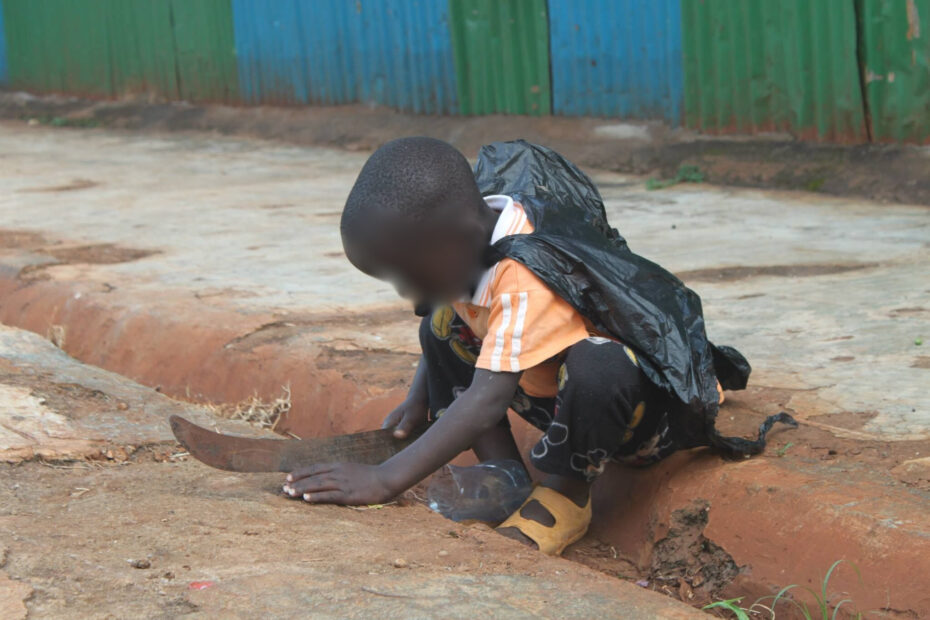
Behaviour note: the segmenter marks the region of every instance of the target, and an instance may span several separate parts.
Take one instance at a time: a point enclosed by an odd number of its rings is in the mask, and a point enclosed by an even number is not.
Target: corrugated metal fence
[[[744,0],[715,0],[711,2],[685,2],[683,11],[684,41],[686,125],[709,131],[749,133],[764,131],[790,131],[807,138],[857,142],[866,139],[865,116],[856,58],[857,42],[856,19],[853,2],[841,1],[779,0],[775,2],[748,2]]]
[[[465,114],[491,114],[495,113],[545,115],[551,112],[551,96],[549,72],[549,55],[548,18],[545,0],[518,0],[501,2],[497,0],[448,0],[452,17],[452,41],[455,52],[455,73],[461,112]]]
[[[650,119],[663,119],[674,125],[680,124],[682,109],[682,65],[681,8],[679,0],[549,0],[553,109],[555,114]]]
[[[857,0],[862,18],[863,65],[868,105],[872,123],[872,137],[882,141],[907,140],[921,142],[930,142],[930,0]]]
[[[7,59],[7,49],[4,24],[3,7],[2,0],[0,0],[0,86],[6,85],[8,80]]]
[[[4,81],[4,32],[6,41],[6,83],[17,89],[107,97],[147,92],[171,100],[304,104],[372,103],[420,113],[577,115],[660,120],[711,133],[785,131],[805,139],[853,142],[872,140],[930,141],[930,0],[505,0],[0,0],[0,81]]]
[[[453,113],[457,111],[453,57],[449,29],[447,0],[381,0],[377,2],[347,2],[343,0],[232,0],[242,100],[252,103],[305,103],[336,104],[358,102],[381,104],[420,113]]]
[[[45,93],[69,93],[98,97],[108,97],[136,93],[153,93],[168,99],[182,98],[197,101],[229,101],[239,97],[231,15],[228,0],[98,0],[91,2],[78,2],[74,0],[2,0],[8,46],[9,84],[14,87]]]
[[[111,64],[111,81],[109,87],[116,96],[138,93],[154,93],[168,99],[180,99],[176,69],[176,57],[173,30],[171,26],[171,5],[167,2],[142,2],[130,0],[112,2],[106,14],[109,49],[108,59]]]
[[[233,101],[238,99],[239,91],[232,15],[229,0],[171,0],[171,24],[174,37],[178,84],[181,98],[190,100]]]
[[[25,0],[4,0],[4,18],[8,49],[9,81],[12,86],[43,92],[65,92],[85,95],[104,96],[111,94],[109,57],[104,29],[104,15],[94,15],[79,4],[65,0],[47,0],[40,2]]]

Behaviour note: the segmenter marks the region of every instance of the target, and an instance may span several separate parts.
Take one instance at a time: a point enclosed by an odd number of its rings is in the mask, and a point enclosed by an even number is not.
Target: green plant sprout
[[[698,166],[692,165],[681,165],[673,178],[664,180],[653,178],[647,180],[645,186],[647,190],[652,191],[666,188],[681,183],[701,183],[705,181],[705,176]]]
[[[831,609],[827,592],[829,582],[834,572],[841,563],[846,562],[852,566],[861,582],[861,574],[856,564],[841,559],[833,563],[823,579],[819,593],[808,587],[795,584],[784,587],[775,595],[760,598],[747,609],[740,606],[742,598],[737,598],[717,601],[703,607],[702,610],[719,609],[731,612],[737,620],[750,620],[752,614],[758,614],[760,609],[767,611],[770,615],[771,620],[777,619],[775,609],[779,602],[785,601],[795,606],[805,620],[836,620],[841,608],[845,605],[854,605],[853,600],[846,598],[840,601]],[[799,588],[810,593],[816,602],[816,606],[812,608],[805,603],[786,596],[792,591]],[[861,620],[863,616],[862,612],[855,611],[852,616],[857,620]],[[765,606],[761,602],[771,600],[771,606]]]
[[[750,620],[750,617],[746,610],[740,607],[739,604],[742,600],[741,596],[740,598],[736,598],[718,601],[715,602],[702,607],[702,610],[708,610],[716,608],[732,612],[737,620]]]

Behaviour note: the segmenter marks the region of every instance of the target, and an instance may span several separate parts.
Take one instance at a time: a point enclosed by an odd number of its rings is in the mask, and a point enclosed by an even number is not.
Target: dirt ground
[[[176,574],[178,549],[198,557],[199,547],[173,530],[151,529],[152,519],[140,521],[138,515],[156,511],[191,515],[190,498],[206,492],[207,500],[228,484],[223,505],[201,508],[221,514],[230,539],[245,532],[256,520],[282,524],[271,530],[280,536],[290,519],[306,514],[320,514],[315,507],[277,515],[277,506],[294,506],[278,494],[280,475],[232,475],[193,464],[167,434],[166,416],[178,413],[209,427],[225,423],[197,406],[172,400],[111,373],[76,363],[47,341],[27,332],[3,328],[0,344],[0,395],[9,410],[11,395],[25,393],[42,413],[14,410],[13,425],[0,418],[0,430],[11,429],[23,436],[31,431],[22,419],[46,420],[45,437],[37,441],[41,449],[25,453],[5,447],[4,455],[19,465],[6,467],[9,497],[0,524],[6,531],[2,540],[42,540],[66,549],[71,561],[108,568],[103,574],[50,584],[48,576],[63,565],[57,560],[38,573],[33,562],[60,552],[36,547],[7,545],[9,574],[42,594],[27,600],[37,617],[59,617],[58,605],[75,606],[74,597],[97,606],[114,579],[121,591],[135,591],[145,569],[129,570],[141,547],[154,550],[138,561],[153,563],[154,556],[170,568],[162,573],[146,572],[147,596],[106,609],[116,617],[167,609],[167,617],[199,605],[184,597],[184,584],[163,577]],[[709,516],[715,519],[714,528],[729,528],[746,513],[724,509],[715,493],[690,495],[684,507],[671,511],[667,525],[648,536],[656,541],[646,561],[629,552],[632,547],[601,527],[565,553],[565,559],[603,574],[698,606],[726,596],[747,570],[747,564],[713,541],[721,539],[708,530]],[[752,463],[776,462],[792,470],[818,462],[861,485],[878,473],[884,486],[896,476],[917,492],[930,490],[927,468],[901,469],[901,464],[930,453],[930,441],[883,442],[839,438],[827,430],[804,424],[800,429],[773,432],[769,453]],[[464,528],[420,511],[425,493],[422,486],[406,495],[400,505],[377,511],[378,529],[364,545],[382,561],[407,548],[430,550],[434,527],[458,528],[456,536],[490,536],[487,528]],[[768,408],[781,406],[787,395],[752,387],[744,393],[733,393],[721,413],[721,427],[727,432],[749,436]],[[508,541],[500,551],[492,544],[489,558],[481,557],[477,574],[510,574],[540,561],[516,546],[522,564],[513,562],[514,547]],[[745,489],[748,497],[763,489],[777,504],[787,500],[778,472],[771,483],[754,473],[744,483],[733,480],[723,488]],[[708,468],[711,476],[728,476],[717,457],[696,452],[687,468]],[[410,530],[413,522],[418,526],[400,545],[380,539],[388,529]],[[828,566],[845,549],[828,546],[816,561]],[[268,516],[258,517],[238,509],[258,502],[268,506]],[[271,541],[266,540],[235,557],[239,564],[246,562]],[[267,605],[282,605],[282,616],[293,602],[285,597]],[[532,440],[531,432],[514,419],[523,440]],[[870,561],[859,555],[856,560],[874,578]],[[75,502],[93,491],[98,498],[89,504]],[[213,603],[230,612],[235,604],[225,599]],[[67,424],[48,425],[54,414],[67,419]],[[446,562],[453,551],[432,549]],[[223,428],[242,435],[247,429],[241,425]],[[67,540],[58,531],[67,518]],[[211,564],[213,582],[221,564]],[[755,591],[738,585],[737,594]],[[355,514],[352,509],[325,515]],[[98,553],[111,558],[103,565]],[[754,597],[772,594],[759,589]],[[871,544],[884,548],[878,537]],[[21,590],[10,594],[25,599]],[[662,479],[662,469],[651,472]]]
[[[584,617],[625,608],[618,582],[564,561],[550,560],[503,540],[486,527],[460,525],[446,521],[414,501],[367,510],[322,506],[311,507],[280,495],[281,475],[229,475],[171,457],[174,447],[143,449],[128,462],[31,463],[5,468],[0,495],[0,529],[6,559],[1,570],[32,591],[24,600],[31,618],[226,617],[382,617],[402,613],[407,617],[472,618],[483,612],[496,617]],[[660,601],[652,609],[665,607],[674,615],[677,609]],[[690,617],[686,610],[677,610],[677,617]]]
[[[0,487],[0,604],[4,618],[94,618],[253,617],[257,612],[274,617],[368,617],[402,613],[407,617],[473,618],[476,612],[504,618],[690,617],[687,610],[643,595],[649,590],[698,606],[716,599],[743,570],[729,553],[704,535],[712,503],[703,499],[672,513],[666,534],[657,541],[650,566],[640,566],[611,544],[592,535],[570,549],[562,560],[546,558],[479,525],[457,524],[435,515],[423,505],[425,490],[419,486],[388,506],[367,508],[313,507],[282,497],[280,474],[232,474],[211,469],[191,460],[176,443],[144,438],[126,443],[135,425],[124,420],[130,403],[135,410],[139,393],[169,402],[165,397],[113,375],[126,391],[117,395],[92,387],[84,372],[98,372],[72,362],[65,371],[75,382],[65,383],[56,375],[2,359],[2,389],[25,389],[45,407],[76,421],[120,420],[122,441],[99,441],[68,454],[60,453],[4,465]],[[838,443],[822,431],[807,428],[790,438],[795,447],[778,458],[800,462],[828,458],[836,466],[862,467],[852,456],[868,454],[874,447],[852,441]],[[198,408],[180,402],[156,416],[181,411],[190,418]],[[778,454],[789,434],[781,434],[772,447]],[[778,618],[792,618],[790,609],[783,608]],[[743,402],[724,410],[737,415]]]
[[[128,527],[154,510],[179,510],[168,489],[204,510],[224,514],[230,531],[212,567],[183,581],[175,563],[166,569],[178,582],[143,582],[186,598],[206,615],[231,613],[237,601],[263,596],[273,580],[262,572],[209,599],[216,586],[188,593],[189,583],[248,571],[252,556],[234,558],[231,548],[262,549],[289,544],[284,524],[254,547],[240,522],[273,521],[272,515],[318,515],[298,532],[340,562],[337,541],[315,542],[312,530],[356,511],[309,511],[275,496],[272,482],[210,472],[178,455],[163,422],[168,413],[207,414],[189,402],[234,404],[254,396],[271,401],[287,386],[291,406],[278,429],[304,438],[373,428],[403,393],[417,359],[416,320],[388,287],[351,270],[342,256],[336,225],[343,197],[366,154],[196,133],[141,134],[124,131],[57,129],[0,122],[0,178],[11,191],[0,195],[0,319],[39,335],[81,361],[128,376],[149,387],[138,393],[96,374],[90,383],[75,369],[31,376],[0,365],[6,381],[0,439],[30,460],[9,470],[23,488],[46,489],[22,496],[1,523],[16,523],[8,531],[67,537],[50,520],[22,518],[56,505],[77,515],[86,496],[118,514],[99,521],[121,532],[118,544],[97,536],[97,521],[85,514],[68,536],[96,541],[84,550],[96,559],[106,544],[125,545],[108,569],[92,589],[99,602],[110,584],[155,573],[123,564],[127,559],[155,566],[161,538],[156,526],[139,539]],[[674,270],[701,293],[713,340],[739,346],[755,366],[749,390],[730,394],[718,421],[724,432],[750,436],[765,416],[787,409],[803,423],[799,429],[773,431],[766,456],[731,464],[701,450],[676,455],[656,468],[633,472],[611,467],[595,488],[595,518],[590,536],[566,554],[574,593],[596,568],[594,581],[626,600],[647,592],[633,582],[697,606],[718,596],[744,596],[749,602],[795,582],[815,587],[834,560],[855,561],[864,578],[840,570],[830,590],[852,597],[860,609],[906,619],[930,613],[925,577],[930,557],[922,550],[930,533],[930,430],[923,338],[930,332],[930,290],[925,283],[927,208],[787,193],[687,185],[649,193],[640,179],[594,170],[612,218],[637,250]],[[332,605],[405,605],[428,617],[430,604],[471,597],[492,604],[509,604],[452,576],[441,593],[420,598],[350,580]],[[6,568],[17,605],[31,563],[51,562],[47,548],[9,545]],[[376,510],[386,531],[444,522],[410,504]],[[0,357],[21,367],[45,358],[33,340],[0,334]],[[550,601],[545,585],[502,571],[480,583],[520,587]],[[193,108],[190,118],[241,120],[251,111]],[[388,559],[399,548],[427,552],[428,543],[415,537],[398,547],[365,542]],[[391,571],[373,576],[413,575],[418,592],[435,592],[423,573]],[[487,531],[490,556],[513,562],[514,547],[499,547]],[[296,593],[266,604],[298,616]],[[344,120],[331,125],[333,143],[350,144]],[[182,535],[182,547],[162,551],[173,558],[198,546]],[[169,121],[178,110],[154,107],[139,123],[164,113]],[[525,450],[535,437],[514,421]],[[268,574],[292,575],[291,568],[268,564]],[[345,608],[320,607],[321,612],[345,616]],[[152,502],[146,498],[145,476],[151,477]],[[201,500],[190,500],[202,486],[210,492]],[[345,556],[363,562],[354,547]]]
[[[925,472],[927,477],[906,474],[901,465],[930,455],[930,439],[887,441],[856,435],[856,431],[876,415],[872,412],[845,412],[828,416],[829,424],[825,424],[817,419],[807,420],[796,429],[772,432],[769,453],[780,459],[797,459],[801,461],[819,461],[832,466],[862,466],[894,476],[916,489],[930,491],[930,471]],[[790,396],[790,391],[766,387],[749,386],[745,391],[730,394],[720,413],[718,427],[726,434],[751,437],[757,429],[757,423],[777,407],[784,407]],[[851,433],[846,436],[838,435],[835,428],[847,430]]]
[[[837,145],[801,142],[786,134],[766,134],[754,136],[704,135],[654,122],[627,123],[616,119],[500,116],[472,117],[417,116],[377,107],[350,105],[334,107],[235,107],[137,101],[94,101],[65,97],[33,97],[22,93],[0,92],[0,117],[70,127],[101,127],[153,131],[201,131],[278,140],[296,144],[328,146],[358,151],[371,150],[390,139],[406,135],[428,135],[449,141],[468,153],[489,142],[520,137],[551,146],[585,167],[664,178],[673,178],[681,166],[696,166],[708,182],[722,185],[797,190],[907,204],[930,204],[927,147],[886,144]]]
[[[631,618],[696,618],[692,610],[636,586],[570,561],[546,558],[479,525],[464,525],[445,520],[426,508],[417,489],[385,507],[359,508],[312,506],[282,496],[283,474],[229,474],[195,462],[169,437],[167,417],[175,413],[238,434],[263,434],[260,430],[214,417],[212,411],[168,398],[117,375],[77,363],[33,334],[0,326],[0,616],[5,620],[25,618],[74,618],[277,617],[364,618],[402,615],[411,618],[473,618],[477,613],[506,618],[585,618],[616,614]],[[32,442],[33,451],[23,451],[23,441]]]

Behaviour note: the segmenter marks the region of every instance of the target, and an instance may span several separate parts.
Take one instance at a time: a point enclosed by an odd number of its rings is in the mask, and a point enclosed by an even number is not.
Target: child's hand
[[[428,421],[428,406],[425,401],[413,399],[409,398],[403,402],[386,417],[381,428],[389,428],[394,427],[394,437],[401,439],[406,438],[412,430],[420,426],[425,425]]]
[[[310,503],[330,503],[350,505],[367,505],[384,503],[396,494],[388,488],[382,476],[382,471],[379,466],[345,463],[333,463],[312,466],[296,470],[288,475],[283,490],[290,497],[301,498]]]

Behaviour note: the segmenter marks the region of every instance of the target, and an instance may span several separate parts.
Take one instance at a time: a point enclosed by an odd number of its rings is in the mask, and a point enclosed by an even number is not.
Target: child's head
[[[493,214],[483,201],[468,163],[464,156],[449,144],[439,140],[421,137],[396,139],[379,148],[366,162],[347,200],[341,222],[342,240],[347,257],[361,271],[394,284],[400,294],[416,301],[451,301],[468,292],[480,272],[483,253],[493,228]]]

